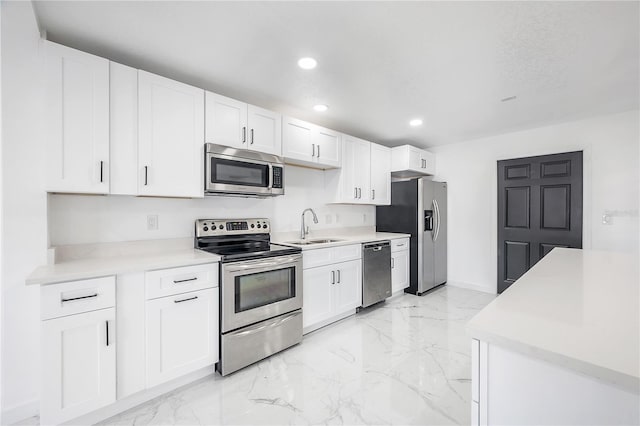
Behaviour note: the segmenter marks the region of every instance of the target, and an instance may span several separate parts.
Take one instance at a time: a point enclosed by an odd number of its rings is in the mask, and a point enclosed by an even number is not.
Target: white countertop
[[[182,248],[163,252],[143,253],[132,255],[87,258],[67,261],[39,267],[27,277],[26,284],[49,284],[119,274],[195,265],[219,261],[220,257],[214,254],[191,248]]]
[[[291,241],[299,240],[299,238],[279,238],[272,241],[273,243],[278,244],[301,248],[303,250],[309,250],[325,248],[370,242],[406,238],[410,238],[410,234],[399,233],[373,232],[374,233],[352,234],[347,235],[343,234],[324,236],[307,236],[307,240],[322,239],[331,239],[340,240],[335,242],[303,245],[292,243]]]
[[[473,318],[467,325],[467,329],[472,337],[555,363],[564,367],[640,392],[640,314],[638,260],[637,255],[574,249],[556,248]]]

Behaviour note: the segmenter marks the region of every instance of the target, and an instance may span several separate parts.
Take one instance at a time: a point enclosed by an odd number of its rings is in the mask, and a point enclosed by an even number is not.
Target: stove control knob
[[[264,222],[263,226],[266,230],[267,227],[267,224],[265,223]]]
[[[249,225],[252,227],[250,228],[255,228],[255,225],[253,224]]]
[[[219,229],[222,230],[223,229],[223,225],[219,225]]]
[[[257,224],[257,228],[261,228],[261,225],[259,224]]]
[[[205,230],[205,232],[209,230],[209,228],[205,226],[203,229],[204,232]]]

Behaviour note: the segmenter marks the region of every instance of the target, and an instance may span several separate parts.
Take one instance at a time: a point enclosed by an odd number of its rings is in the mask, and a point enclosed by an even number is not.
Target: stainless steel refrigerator
[[[404,292],[420,295],[437,286],[446,283],[447,279],[447,186],[446,182],[436,182],[426,178],[392,182],[391,201],[391,206],[379,206],[376,210],[376,218],[377,232],[398,232],[411,234],[410,247],[410,285]]]

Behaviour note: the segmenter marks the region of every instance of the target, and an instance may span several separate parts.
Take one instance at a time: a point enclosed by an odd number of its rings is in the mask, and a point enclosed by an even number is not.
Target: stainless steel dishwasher
[[[364,243],[362,248],[363,270],[363,278],[362,307],[365,308],[388,298],[391,294],[391,249],[389,241]]]

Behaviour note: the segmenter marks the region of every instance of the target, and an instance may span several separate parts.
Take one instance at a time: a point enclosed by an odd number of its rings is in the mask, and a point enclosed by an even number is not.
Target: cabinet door
[[[421,150],[410,145],[408,149],[409,155],[409,170],[422,171],[423,169],[423,159]]]
[[[340,171],[340,195],[338,201],[340,202],[353,203],[359,203],[359,197],[360,191],[358,187],[357,170],[358,165],[357,156],[357,147],[354,139],[345,135],[342,142],[342,167]]]
[[[204,135],[204,90],[139,70],[139,72],[139,194],[150,196],[189,197],[203,197]]]
[[[392,253],[392,294],[409,286],[409,253],[407,250],[403,250]]]
[[[247,118],[247,104],[243,102],[216,94],[211,92],[206,92],[206,135],[205,133],[206,142],[238,148],[247,148],[248,135]]]
[[[360,139],[353,138],[354,147],[353,154],[354,156],[351,163],[354,183],[358,189],[358,203],[365,204],[371,204],[371,195],[370,174],[371,168],[370,147],[371,143]]]
[[[423,161],[422,163],[424,172],[431,175],[435,175],[436,170],[435,166],[435,154],[432,153],[427,151],[422,151],[422,157]]]
[[[49,320],[42,322],[42,355],[43,365],[42,374],[43,380],[41,392],[41,424],[59,424],[115,402],[116,388],[115,307],[96,311]]]
[[[146,340],[147,366],[147,386],[151,387],[184,375],[201,368],[214,365],[218,360],[218,293],[216,288],[150,300],[146,304],[147,332]]]
[[[315,143],[317,147],[316,156],[318,163],[324,166],[331,167],[341,167],[341,134],[332,130],[320,127],[316,127],[315,136]]]
[[[334,287],[335,296],[334,299],[334,315],[338,315],[354,309],[362,305],[362,265],[360,259],[333,265],[333,268],[336,272],[336,283]]]
[[[53,192],[88,193],[105,194],[109,191],[109,61],[105,59],[50,42],[45,42],[46,122],[47,154],[47,190]]]
[[[280,114],[261,108],[249,104],[248,112],[249,136],[248,134],[249,148],[250,150],[281,156],[282,154],[282,119]]]
[[[335,284],[332,284],[332,271],[334,271],[333,265],[327,266],[319,267],[303,270],[303,280],[304,284],[303,299],[303,328],[307,328],[323,321],[333,316],[333,288]]]
[[[315,161],[316,150],[314,144],[314,136],[315,126],[310,123],[290,117],[284,116],[282,120],[283,144],[282,148],[283,152],[283,157],[288,160],[299,160],[305,163],[310,163]]]
[[[371,189],[370,194],[372,203],[378,205],[390,205],[391,181],[391,150],[386,147],[372,143],[371,145]]]

